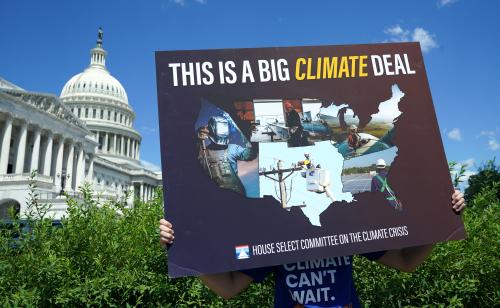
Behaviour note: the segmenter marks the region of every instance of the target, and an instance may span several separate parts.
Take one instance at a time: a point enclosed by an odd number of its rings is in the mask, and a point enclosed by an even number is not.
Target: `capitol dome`
[[[105,67],[99,67],[91,64],[89,68],[85,69],[85,71],[74,76],[66,83],[60,95],[61,98],[85,94],[98,94],[109,97],[111,99],[116,99],[118,102],[128,104],[128,100],[126,92],[120,82],[107,71]]]
[[[90,51],[91,57],[89,67],[82,72],[74,76],[66,83],[61,92],[60,97],[62,99],[81,95],[100,96],[116,101],[118,104],[123,103],[128,105],[128,98],[125,90],[119,81],[110,74],[105,65],[107,52],[102,47],[102,30],[100,30],[98,39],[97,46]]]
[[[76,116],[82,120],[93,134],[98,146],[97,152],[100,156],[117,163],[136,163],[139,159],[139,151],[141,136],[133,127],[133,122],[135,118],[135,114],[128,102],[126,91],[120,82],[110,74],[106,67],[106,59],[107,53],[103,48],[103,31],[99,29],[96,46],[90,50],[90,64],[85,70],[69,79],[64,86],[60,95],[60,100],[70,108]]]

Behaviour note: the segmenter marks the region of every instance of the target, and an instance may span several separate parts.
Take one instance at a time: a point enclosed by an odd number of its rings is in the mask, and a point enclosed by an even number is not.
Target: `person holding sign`
[[[253,282],[262,282],[270,273],[274,273],[275,281],[275,307],[360,307],[360,303],[356,293],[352,273],[352,256],[342,256],[318,260],[306,261],[262,268],[222,273],[201,275],[200,278],[204,284],[217,294],[226,299],[232,298],[248,287]],[[365,254],[363,256],[386,266],[406,272],[412,272],[428,257],[432,250],[433,244]],[[164,246],[172,244],[174,240],[174,232],[172,224],[164,219],[160,219],[160,243]],[[451,206],[455,213],[460,213],[466,206],[463,194],[456,189],[451,197]]]

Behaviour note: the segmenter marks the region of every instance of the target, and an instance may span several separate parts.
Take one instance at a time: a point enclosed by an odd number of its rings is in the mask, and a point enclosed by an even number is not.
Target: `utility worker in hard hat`
[[[304,160],[298,162],[298,164],[300,167],[301,165],[303,169],[308,170],[313,170],[314,168],[314,166],[310,156],[310,154],[309,152],[305,152],[304,155]],[[306,178],[306,171],[302,171],[301,173],[302,177]]]
[[[385,194],[388,201],[390,205],[394,207],[397,210],[402,211],[402,204],[397,198],[394,192],[389,185],[387,180],[387,176],[388,172],[386,163],[384,159],[378,159],[376,162],[376,175],[372,178],[371,185],[371,192],[379,191]]]
[[[308,169],[311,169],[313,167],[311,158],[310,157],[310,153],[306,152],[304,154],[305,159],[304,160],[299,162],[299,165],[303,165],[304,166]]]
[[[296,110],[294,109],[292,104],[287,101],[284,105],[286,113],[285,125],[289,128],[289,138],[288,142],[291,147],[297,147],[302,145],[303,133],[304,132],[300,117]]]
[[[359,134],[358,133],[358,127],[354,124],[349,127],[349,133],[347,138],[348,146],[354,150],[357,149],[360,145],[361,138]]]
[[[230,143],[230,132],[229,121],[225,117],[219,116],[212,116],[209,120],[207,125],[198,128],[197,133],[199,152],[198,158],[206,173],[217,183],[219,187],[229,189],[245,195],[244,187],[238,175],[237,161],[248,161],[252,160],[257,156],[250,143],[243,147],[237,144]],[[242,141],[246,139],[242,135]],[[209,145],[205,144],[210,141]]]

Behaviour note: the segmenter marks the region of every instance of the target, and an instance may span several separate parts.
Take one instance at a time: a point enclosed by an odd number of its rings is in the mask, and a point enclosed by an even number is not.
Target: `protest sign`
[[[465,233],[461,219],[450,209],[452,187],[419,44],[415,43],[393,43],[387,44],[181,51],[156,52],[158,98],[166,215],[174,226],[176,239],[169,251],[169,274],[174,277],[236,270],[344,255],[391,249],[464,238]]]

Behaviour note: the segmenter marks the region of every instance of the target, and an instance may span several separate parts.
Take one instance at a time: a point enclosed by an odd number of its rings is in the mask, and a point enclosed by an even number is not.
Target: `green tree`
[[[499,200],[500,198],[500,192],[499,188],[500,178],[500,166],[496,164],[495,159],[491,159],[478,168],[478,173],[470,177],[468,182],[468,186],[465,191],[465,195],[466,201],[472,205],[471,201],[473,200],[478,193],[484,190],[493,190],[493,194],[494,192]]]

